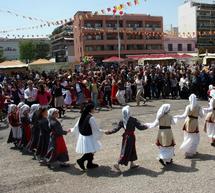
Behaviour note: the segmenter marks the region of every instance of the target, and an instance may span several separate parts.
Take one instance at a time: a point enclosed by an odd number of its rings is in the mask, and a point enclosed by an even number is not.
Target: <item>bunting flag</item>
[[[32,21],[36,21],[44,23],[48,23],[51,22],[40,18],[39,18],[28,16],[22,15],[12,11],[6,10],[4,10],[0,9],[0,12],[5,13],[16,16],[17,17],[21,17],[19,18],[26,19]]]

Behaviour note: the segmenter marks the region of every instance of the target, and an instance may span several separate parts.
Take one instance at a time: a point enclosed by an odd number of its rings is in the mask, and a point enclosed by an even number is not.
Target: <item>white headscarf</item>
[[[163,104],[159,109],[157,113],[156,118],[158,120],[164,115],[168,113],[170,111],[171,105],[169,104]]]
[[[125,129],[127,124],[127,123],[131,115],[130,108],[129,106],[124,106],[126,107],[123,107],[122,111],[123,123]]]
[[[18,107],[14,104],[10,104],[8,108],[8,114],[9,114],[14,111],[16,111],[14,110]]]
[[[157,112],[156,118],[154,122],[152,123],[146,123],[147,127],[149,128],[153,128],[159,125],[159,119],[170,111],[171,105],[169,104],[163,104],[159,109]]]
[[[197,103],[197,98],[195,94],[191,94],[189,98],[190,105],[191,109],[191,111],[196,107]]]
[[[50,121],[51,117],[52,119],[53,113],[58,112],[59,112],[59,110],[55,108],[52,108],[48,110],[48,118]]]
[[[24,115],[24,114],[26,111],[30,111],[30,107],[29,106],[25,104],[26,105],[23,105],[20,109],[20,118],[25,116]]]
[[[23,102],[21,102],[17,105],[18,109],[22,109],[20,108],[26,104]]]
[[[31,120],[35,112],[39,110],[40,106],[39,104],[33,104],[30,109],[30,114],[29,115]]]
[[[209,85],[209,90],[213,90],[214,86],[213,88],[213,85]]]

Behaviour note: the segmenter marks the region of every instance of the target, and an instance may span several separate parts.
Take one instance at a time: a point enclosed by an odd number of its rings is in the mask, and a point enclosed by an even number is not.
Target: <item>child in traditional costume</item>
[[[172,159],[174,155],[174,151],[175,141],[173,135],[173,133],[171,129],[171,125],[174,124],[175,124],[172,116],[169,114],[170,110],[170,104],[163,104],[160,108],[157,113],[156,119],[153,123],[149,123],[145,124],[150,128],[154,128],[153,127],[159,126],[159,130],[156,143],[159,149],[159,162],[164,166],[165,166],[172,163],[173,160]]]
[[[98,167],[98,165],[93,163],[94,155],[97,151],[101,149],[101,145],[100,141],[102,132],[99,128],[96,122],[96,120],[93,116],[94,111],[95,113],[95,108],[93,104],[94,103],[89,103],[84,107],[83,108],[82,113],[80,118],[73,129],[71,129],[71,132],[76,134],[77,140],[76,148],[76,152],[80,154],[84,154],[81,158],[77,160],[77,163],[82,170],[84,171],[86,170],[85,165],[85,161],[88,161],[87,165],[87,169],[93,169]]]
[[[20,126],[19,115],[17,107],[15,104],[11,104],[10,106],[9,104],[8,113],[8,121],[11,128],[11,131],[8,139],[8,143],[14,143],[14,144],[17,148],[17,146],[22,137],[22,132]]]
[[[206,132],[208,136],[211,141],[211,146],[214,146],[215,148],[215,91],[212,91],[210,94],[211,99],[210,100],[209,104],[209,108],[204,108],[203,110],[204,114],[208,113],[207,114],[205,121],[204,131]]]
[[[61,124],[57,119],[59,116],[59,112],[57,109],[53,108],[50,108],[48,112],[49,125],[51,132],[49,146],[48,151],[46,156],[46,160],[48,164],[58,161],[60,162],[61,167],[70,166],[64,162],[70,161],[69,160],[69,158],[67,148],[64,140],[63,135],[65,135],[69,132],[68,131],[64,131]]]
[[[39,125],[38,125],[40,129],[40,133],[39,140],[37,148],[36,155],[37,159],[41,162],[39,163],[46,163],[45,158],[45,157],[47,153],[50,137],[50,131],[48,119],[48,112],[46,108],[45,108],[40,111],[39,120]]]
[[[105,134],[108,135],[118,132],[122,127],[124,130],[120,157],[118,163],[115,165],[114,166],[119,172],[120,170],[120,166],[118,165],[123,165],[127,166],[130,161],[130,168],[132,169],[138,167],[138,165],[135,165],[134,162],[135,161],[137,160],[137,156],[135,142],[136,142],[135,133],[135,128],[139,129],[140,130],[146,130],[147,128],[147,126],[143,125],[135,118],[131,116],[130,108],[131,107],[127,106],[122,109],[122,120],[119,122],[117,127],[110,131],[106,131]]]
[[[203,116],[202,108],[198,105],[197,98],[195,94],[191,94],[189,98],[189,100],[190,104],[187,106],[183,115],[178,115],[173,117],[176,118],[176,121],[181,119],[185,119],[186,118],[183,128],[184,134],[184,140],[180,148],[181,149],[185,152],[185,157],[187,158],[191,158],[195,155],[197,154],[197,148],[199,144],[200,140],[199,127],[198,122],[198,118]]]
[[[31,138],[26,148],[27,148],[28,152],[31,153],[36,150],[37,145],[38,143],[40,131],[40,129],[38,125],[39,119],[39,113],[40,105],[38,104],[33,104],[31,107],[29,117],[30,117],[31,125]]]
[[[20,119],[22,131],[22,139],[20,145],[20,147],[25,148],[30,140],[31,136],[31,132],[30,119],[29,115],[30,111],[30,107],[27,105],[23,105],[20,109]]]

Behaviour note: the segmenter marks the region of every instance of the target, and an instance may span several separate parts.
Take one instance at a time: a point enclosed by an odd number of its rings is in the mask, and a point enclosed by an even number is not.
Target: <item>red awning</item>
[[[123,58],[119,58],[119,57],[114,56],[103,60],[102,62],[106,63],[113,62],[122,62],[125,60]]]
[[[189,58],[193,57],[187,54],[147,54],[143,55],[131,55],[127,57],[135,60],[144,59],[149,59],[147,58],[154,59],[152,58],[156,59],[160,59],[158,58],[162,59],[169,58],[178,59],[185,58]]]

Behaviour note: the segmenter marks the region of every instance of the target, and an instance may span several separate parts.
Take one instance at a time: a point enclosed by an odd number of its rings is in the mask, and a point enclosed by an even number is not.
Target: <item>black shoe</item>
[[[96,164],[90,163],[92,164],[87,164],[87,169],[94,169],[100,167],[98,166],[100,165]]]
[[[85,171],[86,169],[84,165],[84,161],[83,163],[80,159],[76,161],[78,162],[77,163],[82,170]]]
[[[166,166],[166,165],[162,159],[159,159],[159,162],[162,164],[160,165]]]
[[[215,147],[215,142],[212,142],[211,145],[213,147]]]
[[[167,165],[169,165],[173,163],[173,160],[171,158],[170,162],[166,162]]]

